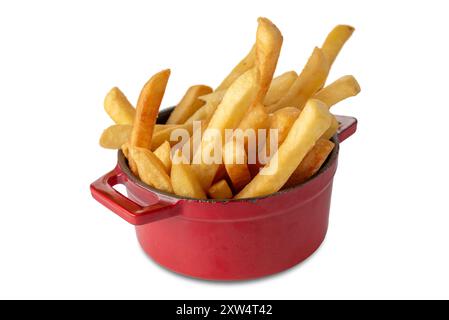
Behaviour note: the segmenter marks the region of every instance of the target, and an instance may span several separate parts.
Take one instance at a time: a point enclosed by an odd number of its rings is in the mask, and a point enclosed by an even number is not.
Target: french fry
[[[281,145],[286,138],[291,128],[296,120],[300,116],[300,112],[297,108],[291,107],[285,107],[275,112],[270,118],[270,129],[274,129],[278,130],[278,143]]]
[[[270,105],[275,103],[281,99],[287,92],[298,76],[298,74],[294,71],[288,71],[274,78],[273,79],[267,92],[263,103],[266,105]],[[223,90],[221,91],[215,91],[209,94],[204,95],[197,98],[206,102],[213,102],[218,105],[221,101],[223,97],[227,90]]]
[[[208,199],[202,187],[200,182],[197,177],[193,172],[188,164],[179,163],[173,162],[171,170],[171,181],[175,194],[184,197],[199,199]]]
[[[104,130],[101,136],[99,141],[100,145],[104,148],[113,149],[120,149],[122,145],[128,141],[131,134],[133,128],[132,125],[120,125],[116,124],[111,126]]]
[[[188,131],[190,135],[192,134],[193,126],[192,124],[183,124],[181,125],[175,125],[159,130],[153,134],[151,145],[151,150],[155,150],[162,144],[166,141],[168,141],[172,145],[176,143],[176,141],[170,141],[170,137],[172,132],[177,129],[182,129]]]
[[[171,159],[171,147],[169,142],[167,141],[166,141],[160,145],[154,152],[154,155],[159,158],[163,164],[167,174],[170,174],[172,162]]]
[[[278,134],[278,147],[283,143],[287,136],[291,128],[296,120],[299,116],[300,112],[297,108],[291,107],[286,107],[276,111],[276,112],[270,115],[269,120],[269,129],[277,130]],[[271,153],[270,149],[271,143],[271,139],[269,134],[267,134],[265,143],[259,152],[259,160],[262,155],[266,155],[268,157]]]
[[[261,127],[266,125],[268,117],[264,107],[261,103],[264,99],[272,80],[279,56],[283,40],[282,36],[278,28],[269,20],[265,18],[258,18],[258,27],[256,37],[256,55],[257,81],[258,89],[252,105],[248,112],[239,125],[239,129],[244,130],[253,130],[254,133]],[[226,171],[232,182],[235,191],[240,191],[251,179],[251,175],[247,163],[246,148],[248,140],[239,141],[235,136],[224,148],[224,159]],[[241,163],[235,161],[241,157]]]
[[[203,95],[198,97],[198,99],[203,101],[206,102],[213,102],[218,105],[222,100],[226,92],[226,90],[222,90],[220,91],[215,91],[208,94]]]
[[[113,125],[104,130],[100,138],[100,145],[105,148],[112,149],[120,149],[122,145],[130,139],[133,128],[133,125]],[[177,128],[184,128],[183,125],[159,125],[155,125],[153,137],[155,137],[157,143],[162,140],[168,135],[167,133],[172,131]],[[189,129],[189,127],[186,128]]]
[[[259,129],[268,129],[269,125],[269,116],[265,109],[264,105],[259,103],[252,107],[250,111],[246,115],[241,122],[238,127],[238,129],[242,130],[244,134],[246,130],[254,130],[255,134],[255,146],[249,146],[248,141],[249,141],[247,136],[244,136],[245,145],[245,149],[248,153],[248,147],[256,148],[258,144],[258,136],[257,134]]]
[[[181,100],[172,112],[169,117],[166,123],[169,124],[182,124],[193,114],[202,106],[204,105],[204,101],[199,100],[198,97],[212,92],[212,89],[210,87],[203,85],[196,85],[189,88]]]
[[[268,107],[269,114],[284,107],[295,107],[301,110],[305,104],[318,90],[322,88],[327,78],[329,71],[329,65],[321,49],[315,48],[305,67],[288,91],[286,95],[281,98],[278,102]]]
[[[221,137],[225,137],[224,130],[236,128],[243,118],[252,103],[258,88],[257,83],[257,70],[254,68],[246,72],[235,81],[227,91],[220,105],[218,106],[209,123],[207,129],[214,129],[221,133]],[[202,161],[198,164],[192,164],[192,169],[199,179],[202,185],[204,190],[208,190],[218,169],[219,165],[215,163],[211,164],[207,164]],[[204,135],[201,144],[201,148],[195,152],[200,152],[200,159],[204,159],[203,150],[213,150],[212,146],[216,145],[216,136],[209,139],[204,139]]]
[[[313,98],[321,101],[325,103],[329,108],[341,101],[345,99],[350,97],[355,96],[361,91],[360,87],[356,79],[352,75],[348,75],[340,78],[325,87],[316,93]]]
[[[328,140],[332,138],[337,132],[339,127],[339,123],[335,116],[332,115],[331,125],[330,126],[322,136],[321,139]]]
[[[208,193],[209,197],[213,199],[231,199],[233,196],[232,192],[229,186],[226,181],[227,180],[221,180],[209,187]]]
[[[154,75],[144,86],[139,97],[136,110],[136,116],[131,137],[131,146],[150,149],[155,124],[159,109],[170,74],[170,70],[164,70]]]
[[[351,26],[345,25],[338,25],[329,33],[322,46],[323,53],[331,67],[336,58],[339,53],[346,42],[351,36],[355,29]]]
[[[236,199],[249,198],[266,195],[279,191],[286,182],[290,176],[322,135],[329,127],[331,122],[331,115],[326,105],[320,101],[311,99],[308,102],[291,129],[285,141],[279,148],[276,154],[270,161],[246,187],[236,195]]]
[[[129,159],[129,142],[124,143],[121,147],[121,150],[125,157],[125,158]]]
[[[227,173],[232,183],[234,190],[238,192],[247,184],[251,181],[251,175],[247,163],[248,162],[243,140],[238,142],[237,139],[233,139],[224,145],[224,162]]]
[[[166,192],[173,193],[173,190],[170,179],[162,162],[148,149],[130,146],[129,149],[129,155],[130,157],[136,165],[138,174],[141,180],[147,184],[155,188]]]
[[[222,82],[215,90],[215,91],[219,91],[228,89],[236,79],[240,77],[243,74],[254,67],[256,59],[256,51],[255,46],[253,46],[250,51],[238,64],[231,72]]]
[[[268,19],[264,18],[258,18],[258,26],[256,36],[256,64],[259,74],[259,90],[255,98],[255,103],[263,102],[266,94],[272,81],[274,72],[276,67],[282,45],[283,39],[282,35],[278,28]]]
[[[191,116],[186,120],[185,124],[193,124],[194,121],[209,121],[210,119],[213,115],[217,108],[220,103],[218,100],[212,100],[208,101],[201,107]]]
[[[315,175],[322,166],[333,149],[335,145],[331,141],[323,139],[319,139],[311,150],[307,154],[300,164],[294,171],[283,188],[289,188],[297,185],[304,182],[310,178]]]
[[[123,125],[132,125],[134,121],[136,111],[126,97],[119,88],[115,87],[109,91],[104,100],[104,108],[107,113],[112,119],[116,124]]]
[[[274,78],[271,83],[270,87],[267,92],[264,100],[264,104],[268,106],[274,104],[280,100],[287,93],[289,89],[297,78],[298,76],[295,71],[286,72],[279,76]]]

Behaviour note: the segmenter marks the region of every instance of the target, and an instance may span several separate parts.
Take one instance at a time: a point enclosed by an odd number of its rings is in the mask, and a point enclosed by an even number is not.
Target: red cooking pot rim
[[[179,196],[174,194],[165,192],[154,188],[146,184],[133,174],[130,169],[126,158],[121,150],[118,151],[118,164],[123,173],[124,173],[131,182],[150,192],[157,194],[168,200],[172,200],[176,202],[175,200],[186,200],[201,203],[218,203],[241,202],[245,202],[259,200],[282,195],[302,188],[306,188],[323,174],[332,168],[338,157],[339,149],[339,140],[337,135],[335,135],[331,140],[336,144],[331,154],[321,168],[313,177],[306,181],[293,187],[287,188],[271,194],[264,196],[240,199],[199,199]]]

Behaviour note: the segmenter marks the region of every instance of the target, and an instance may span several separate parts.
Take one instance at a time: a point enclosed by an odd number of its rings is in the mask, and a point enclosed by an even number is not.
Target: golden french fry
[[[286,107],[276,111],[270,118],[270,129],[278,129],[278,143],[281,144],[286,138],[291,128],[296,120],[300,116],[300,112],[297,108],[291,107]]]
[[[170,141],[170,137],[172,132],[177,129],[180,129],[188,131],[190,136],[192,134],[193,126],[192,124],[183,124],[181,125],[175,125],[159,130],[153,134],[151,145],[151,150],[155,150],[162,144],[166,141],[167,141],[172,145],[176,143],[178,141]]]
[[[157,124],[154,126],[154,130],[153,134],[160,131],[164,130],[168,128],[173,128],[178,127],[181,125],[165,124]]]
[[[104,130],[100,138],[100,145],[105,148],[112,149],[120,149],[122,145],[128,141],[131,135],[133,129],[133,125],[113,125]],[[156,125],[154,129],[154,134],[156,141],[162,139],[167,136],[167,132],[170,132],[177,128],[183,128],[183,125]]]
[[[144,85],[139,97],[136,110],[136,116],[131,137],[131,146],[150,149],[155,124],[159,109],[171,71],[167,69],[156,74]]]
[[[125,158],[129,159],[129,142],[124,143],[121,147],[121,149],[125,157]]]
[[[286,107],[276,111],[275,113],[271,114],[269,118],[269,129],[277,130],[278,136],[278,142],[277,147],[282,144],[286,138],[291,128],[298,117],[300,113],[299,109],[292,107]],[[259,151],[259,160],[263,154],[267,157],[271,154],[271,139],[269,134],[267,134],[265,143]],[[259,166],[261,165],[259,161]]]
[[[268,106],[274,104],[280,100],[288,91],[298,76],[295,71],[288,71],[277,77],[273,78],[270,87],[267,92],[264,101],[264,105]]]
[[[116,124],[123,125],[132,125],[134,121],[136,111],[126,97],[119,88],[115,87],[109,91],[104,100],[104,109]]]
[[[339,127],[339,123],[335,116],[332,115],[331,125],[330,126],[322,136],[321,139],[329,140],[330,139],[337,133]]]
[[[263,169],[258,174],[235,198],[240,199],[267,195],[279,191],[286,182],[290,176],[325,131],[329,128],[331,121],[331,115],[326,105],[320,101],[311,99],[307,103],[305,107],[294,124],[285,140],[278,149],[277,153]]]
[[[329,33],[322,46],[323,53],[331,67],[336,58],[339,53],[346,42],[351,36],[355,29],[351,26],[345,25],[338,25]]]
[[[259,103],[254,106],[251,109],[242,120],[237,128],[244,132],[247,130],[254,130],[255,136],[255,146],[250,146],[253,148],[257,148],[258,138],[258,129],[268,129],[269,125],[269,116],[265,109],[264,105]],[[248,138],[249,137],[245,136],[245,150],[249,151],[248,150]]]
[[[166,141],[160,145],[154,152],[154,155],[160,159],[164,166],[166,170],[167,174],[170,174],[172,161],[171,160],[171,147],[169,142],[167,141]]]
[[[278,28],[268,19],[264,18],[258,18],[258,26],[256,36],[256,64],[259,74],[259,89],[255,98],[255,102],[262,102],[268,90],[273,78],[274,71],[275,71],[283,41],[282,35]]]
[[[223,152],[225,153],[223,157],[226,171],[232,183],[234,190],[238,192],[247,184],[251,181],[251,175],[247,163],[247,157],[244,145],[244,141],[237,141],[237,139],[234,139],[225,144]]]
[[[213,199],[231,199],[233,196],[232,192],[226,181],[227,180],[221,180],[211,186],[208,191],[208,195]]]
[[[203,95],[199,97],[197,98],[205,102],[209,102],[209,101],[213,102],[218,105],[222,100],[226,92],[226,90],[223,90],[219,91],[215,91],[208,94]]]
[[[204,105],[204,101],[199,100],[198,97],[212,92],[212,89],[210,87],[203,85],[196,85],[189,88],[182,99],[175,108],[170,115],[166,123],[169,124],[182,124],[200,108]]]
[[[345,99],[350,97],[355,96],[361,91],[360,87],[356,79],[352,75],[348,75],[340,78],[325,87],[316,93],[313,98],[321,101],[325,103],[329,108],[341,101]]]
[[[259,103],[254,106],[245,116],[240,123],[238,127],[238,129],[240,129],[244,131],[249,129],[253,129],[255,130],[265,128],[267,128],[269,124],[269,116],[265,109],[263,105]]]
[[[281,98],[278,102],[268,107],[268,111],[271,113],[284,107],[295,107],[301,110],[305,104],[318,90],[322,88],[327,78],[329,71],[329,65],[321,49],[315,48],[305,67],[288,91],[286,95]]]
[[[200,108],[190,117],[186,120],[185,124],[193,124],[194,121],[204,121],[208,122],[213,115],[217,108],[220,103],[218,100],[209,100],[211,101],[207,101],[205,105],[204,105]]]
[[[113,149],[120,149],[122,145],[128,141],[131,134],[133,128],[132,125],[116,125],[111,126],[104,130],[101,136],[99,141],[100,145],[104,148]]]
[[[129,155],[135,164],[136,165],[138,174],[141,180],[147,184],[165,192],[173,193],[173,189],[171,183],[170,178],[166,172],[163,163],[148,149],[130,146],[129,149]]]
[[[239,129],[246,130],[254,130],[251,132],[256,133],[260,126],[265,126],[268,116],[264,107],[261,103],[264,99],[272,80],[279,56],[283,39],[279,29],[269,20],[265,18],[258,18],[258,27],[256,37],[256,56],[257,84],[258,88],[251,107],[239,126]],[[230,143],[224,148],[224,155],[226,171],[232,182],[234,189],[238,191],[252,179],[247,165],[246,148],[248,139],[238,142],[233,138]],[[242,157],[243,163],[235,163],[232,159],[236,157],[234,153]]]
[[[246,72],[235,81],[227,91],[222,101],[216,110],[209,122],[207,129],[213,129],[218,131],[221,135],[221,137],[225,137],[225,129],[233,129],[237,127],[245,115],[253,101],[258,88],[257,83],[257,70],[254,68]],[[208,190],[211,184],[219,166],[217,163],[207,164],[203,161],[198,164],[192,164],[192,169],[199,179],[202,185],[204,190]],[[195,152],[200,152],[200,159],[204,159],[204,156],[208,156],[203,153],[203,150],[213,150],[212,146],[216,145],[217,136],[210,137],[210,139],[205,139],[203,135],[200,148]]]
[[[242,59],[239,63],[214,91],[219,91],[228,89],[237,78],[238,78],[243,74],[254,67],[256,59],[256,53],[255,46],[253,46],[247,56]]]
[[[180,196],[198,199],[208,199],[197,177],[193,172],[188,164],[173,162],[171,170],[171,181],[174,191],[174,193]]]
[[[328,140],[323,139],[319,139],[311,150],[307,154],[300,164],[295,170],[292,174],[283,188],[289,188],[297,185],[304,182],[316,174],[326,160],[329,155],[332,151],[334,147],[334,143]]]
[[[273,79],[267,92],[264,101],[264,105],[270,105],[275,103],[281,99],[287,92],[298,76],[298,74],[294,71],[288,71],[274,78]],[[215,91],[209,94],[204,95],[197,98],[206,102],[212,102],[218,105],[221,101],[223,97],[227,90],[223,90],[221,91]]]

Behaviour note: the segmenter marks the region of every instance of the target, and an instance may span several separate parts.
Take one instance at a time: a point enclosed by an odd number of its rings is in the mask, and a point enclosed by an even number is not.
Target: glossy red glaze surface
[[[256,278],[276,273],[292,267],[310,256],[320,245],[324,239],[327,231],[333,179],[336,170],[339,147],[338,138],[335,137],[336,146],[326,163],[316,176],[301,185],[266,197],[244,200],[223,201],[184,199],[158,191],[144,184],[132,175],[123,156],[120,151],[117,168],[91,184],[92,194],[94,198],[130,223],[136,225],[137,237],[144,251],[162,266],[182,274],[203,279],[218,280],[240,280]],[[356,119],[347,117],[339,117],[341,128],[339,135],[344,140],[356,131]],[[127,187],[128,198],[112,189],[115,184],[123,184]],[[161,114],[160,118],[164,119],[167,114]]]

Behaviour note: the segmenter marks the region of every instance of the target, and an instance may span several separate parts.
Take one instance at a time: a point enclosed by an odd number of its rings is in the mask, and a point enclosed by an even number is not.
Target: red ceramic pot
[[[356,131],[356,119],[347,117],[337,117],[341,124],[338,135],[333,138],[336,146],[323,167],[312,179],[298,186],[263,197],[248,199],[223,201],[186,199],[159,191],[143,183],[132,174],[122,153],[118,152],[118,163],[116,168],[91,184],[91,192],[95,199],[124,219],[135,226],[138,239],[145,252],[161,265],[178,273],[202,279],[217,280],[240,280],[256,278],[276,273],[288,269],[304,260],[317,250],[324,239],[327,231],[333,178],[337,167],[339,144]],[[112,187],[122,183],[127,189],[128,197],[121,194]],[[160,122],[164,122],[168,116],[170,109],[161,113],[159,117]]]

